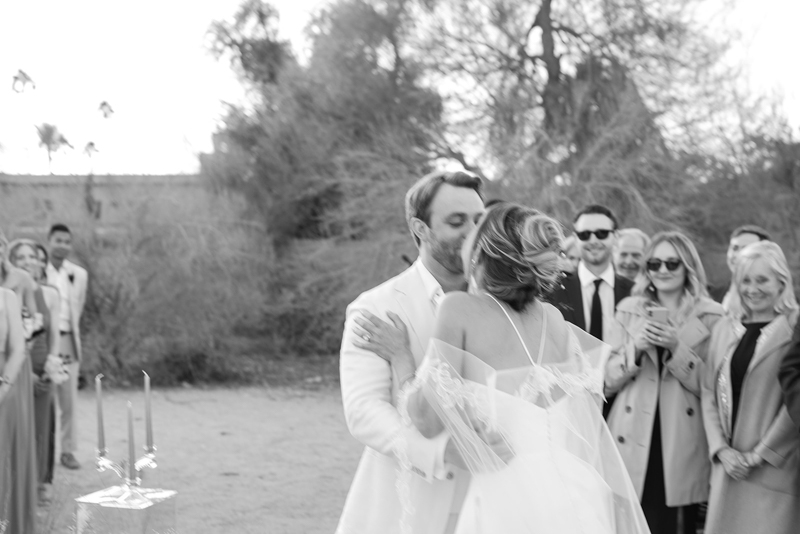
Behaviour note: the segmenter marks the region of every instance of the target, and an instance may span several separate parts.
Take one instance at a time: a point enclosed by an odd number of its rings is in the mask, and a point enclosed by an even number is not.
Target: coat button
[[[624,444],[625,442],[625,438],[622,436],[618,436],[617,440],[618,440],[619,443]]]
[[[631,413],[632,409],[631,406],[626,406],[625,408],[625,412],[627,413]]]
[[[452,472],[448,472],[446,476],[447,481],[448,480],[452,480],[454,476]]]
[[[694,412],[693,408],[689,407],[691,408],[687,408],[686,412],[688,416],[692,416],[694,413]]]
[[[694,362],[689,362],[688,364],[688,368],[691,370],[694,369]]]

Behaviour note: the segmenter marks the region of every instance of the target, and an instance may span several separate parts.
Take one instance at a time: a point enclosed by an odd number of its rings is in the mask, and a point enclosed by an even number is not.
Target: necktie
[[[594,281],[595,291],[592,299],[592,303],[590,319],[590,329],[589,333],[593,336],[601,340],[603,339],[603,330],[602,305],[599,293],[599,287],[602,282],[601,278]]]

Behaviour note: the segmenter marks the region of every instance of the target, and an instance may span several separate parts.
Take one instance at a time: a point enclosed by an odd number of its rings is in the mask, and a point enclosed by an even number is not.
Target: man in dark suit
[[[800,321],[798,321],[795,328],[791,347],[785,356],[780,367],[779,378],[783,393],[784,403],[787,407],[789,414],[796,426],[800,429]]]
[[[721,303],[727,312],[730,312],[732,305],[738,306],[738,299],[735,295],[735,289],[733,286],[732,279],[738,257],[742,249],[748,245],[755,242],[767,240],[771,240],[771,236],[767,231],[760,227],[755,225],[744,225],[735,229],[732,233],[730,239],[726,257],[728,267],[731,273],[731,281],[725,284],[717,286],[709,287],[709,294],[716,301]]]
[[[617,234],[617,222],[615,216],[608,208],[598,205],[590,205],[579,211],[574,220],[575,234],[578,238],[578,246],[581,259],[575,273],[567,275],[562,281],[562,286],[554,291],[548,300],[561,311],[565,319],[600,339],[609,339],[617,303],[630,294],[633,282],[615,273],[612,261],[612,254]]]
[[[551,294],[548,300],[560,310],[565,319],[601,340],[609,340],[615,320],[616,305],[624,298],[629,296],[633,285],[632,281],[615,273],[612,261],[612,254],[617,236],[617,221],[610,209],[600,205],[590,205],[578,212],[573,222],[575,234],[578,239],[578,246],[581,259],[575,273],[569,274],[562,280],[562,285]],[[613,399],[609,399],[604,406],[604,417],[608,413]]]

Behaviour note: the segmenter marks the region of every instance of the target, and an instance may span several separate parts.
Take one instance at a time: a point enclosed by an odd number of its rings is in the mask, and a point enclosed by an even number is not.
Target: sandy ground
[[[187,389],[153,390],[154,436],[158,451],[158,469],[145,474],[145,486],[177,490],[178,531],[184,533],[333,533],[362,448],[349,434],[344,423],[339,388],[324,386],[317,391],[291,388]],[[83,390],[80,394],[80,449],[77,456],[83,467],[75,472],[57,466],[54,483],[55,500],[49,508],[40,508],[41,532],[74,533],[75,497],[119,483],[114,473],[95,471],[93,457],[96,446],[96,415],[93,391]],[[134,402],[137,453],[144,441],[143,396],[139,391],[123,390],[104,393],[104,406],[107,444],[112,459],[119,461],[127,454],[126,400]]]

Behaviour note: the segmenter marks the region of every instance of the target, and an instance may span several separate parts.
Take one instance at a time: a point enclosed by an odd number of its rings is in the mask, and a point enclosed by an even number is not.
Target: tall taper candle
[[[96,393],[97,422],[98,442],[98,450],[100,455],[104,454],[105,445],[102,400],[102,390],[101,379],[103,378],[103,374],[98,374],[95,379]]]
[[[151,452],[153,448],[152,418],[151,405],[150,377],[147,373],[143,371],[144,375],[145,406],[146,443],[146,451]]]
[[[128,441],[129,449],[129,468],[128,472],[130,481],[134,483],[136,478],[135,461],[134,432],[133,421],[132,404],[129,400],[127,404],[128,412],[128,429],[129,437]]]

